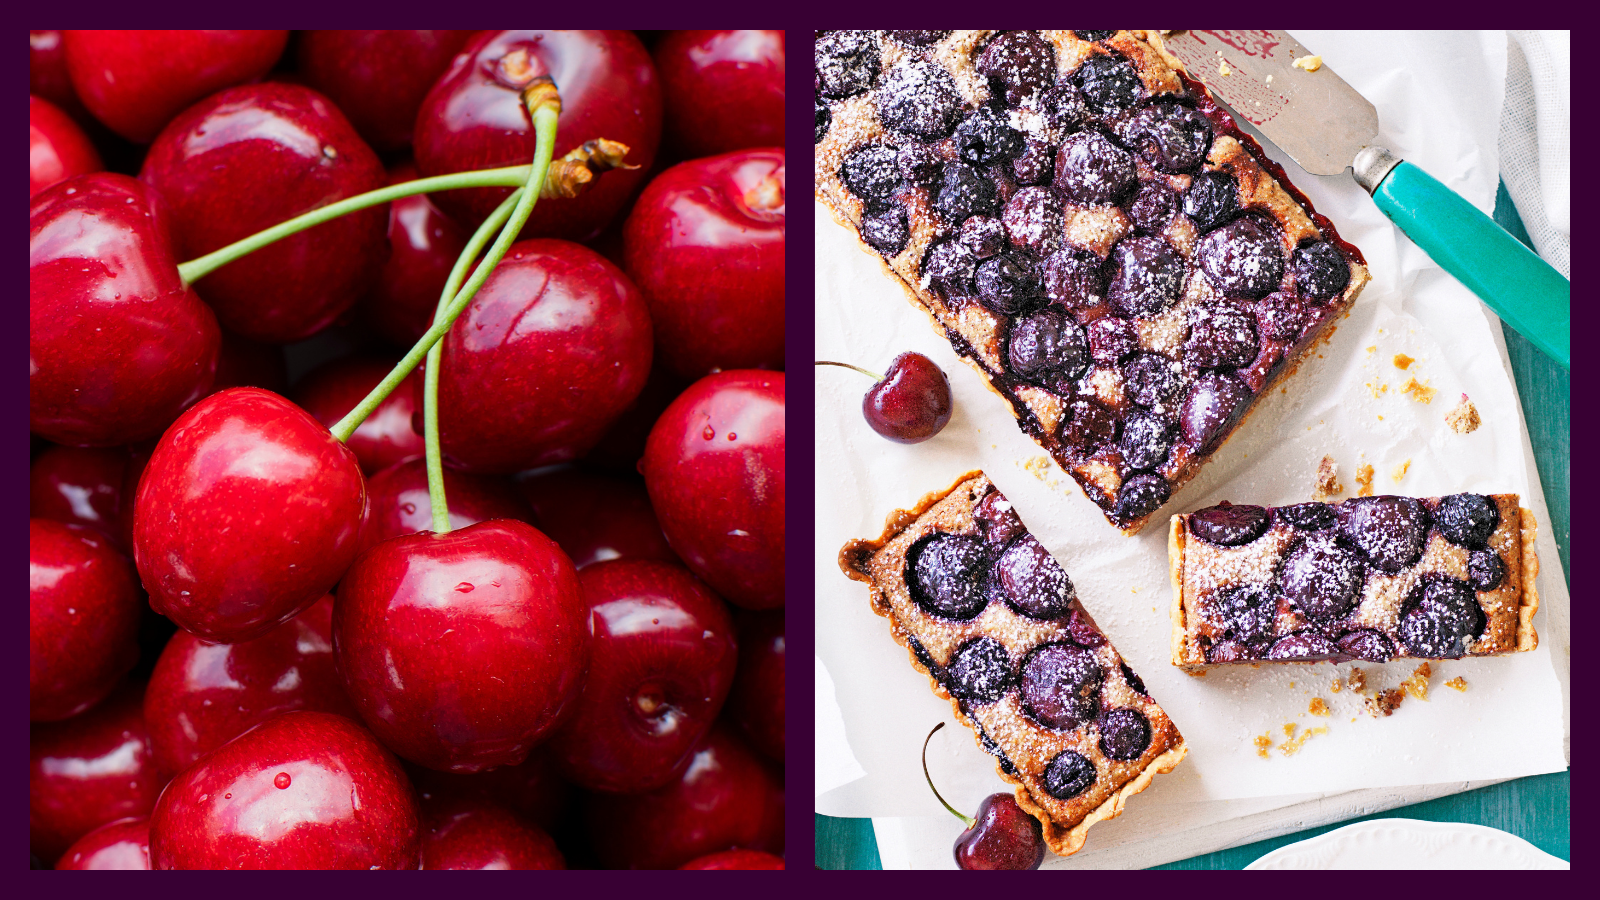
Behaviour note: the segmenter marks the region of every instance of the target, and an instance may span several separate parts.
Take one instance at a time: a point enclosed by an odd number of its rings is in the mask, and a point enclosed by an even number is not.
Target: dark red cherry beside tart
[[[656,177],[639,197],[624,227],[624,257],[627,269],[649,302],[658,356],[669,371],[683,378],[697,378],[718,370],[782,367],[784,355],[785,162],[782,148],[741,151],[679,164]]]
[[[612,560],[591,566],[578,575],[588,612],[592,641],[589,673],[570,720],[551,742],[563,774],[572,782],[590,790],[635,793],[660,787],[673,777],[723,705],[738,661],[733,622],[724,603],[680,566],[645,560]]]
[[[210,387],[216,362],[220,337],[214,313],[180,280],[164,205],[149,188],[123,175],[100,173],[72,178],[40,193],[30,201],[29,359],[29,430],[58,443],[106,446],[156,436]]]
[[[101,533],[88,527],[43,519],[30,519],[29,531],[30,598],[29,609],[29,717],[35,721],[58,721],[78,714],[104,698],[138,660],[138,625],[144,604],[127,558]]]
[[[983,799],[976,817],[965,816],[947,803],[934,786],[927,767],[926,750],[931,737],[945,726],[942,722],[933,728],[925,740],[922,756],[922,765],[927,783],[940,803],[967,826],[955,842],[953,852],[958,867],[964,870],[1037,870],[1043,862],[1046,847],[1040,822],[1021,808],[1011,793],[995,793]]]
[[[879,377],[863,397],[863,415],[874,431],[891,440],[905,444],[919,443],[935,436],[947,425],[953,414],[953,400],[947,376],[932,360],[919,353],[909,352],[896,356],[883,377]],[[877,377],[858,368],[870,377]]]
[[[120,135],[137,143],[149,143],[171,119],[191,104],[228,86],[243,84],[264,75],[282,54],[288,39],[288,31],[152,30],[64,31],[67,65],[76,93],[95,116]]]
[[[768,757],[781,764],[785,756],[785,651],[784,618],[782,611],[756,612],[741,610],[734,616],[738,628],[739,664],[726,706],[727,716],[739,726],[751,745]]]
[[[153,869],[414,869],[418,866],[419,818],[416,797],[397,760],[365,730],[346,717],[300,710],[280,715],[230,742],[178,776],[165,789],[151,816],[150,852]]]
[[[332,99],[350,120],[357,132],[376,150],[383,152],[410,147],[418,111],[429,90],[473,32],[466,30],[314,30],[301,33],[297,48],[298,70],[308,85]]]
[[[415,195],[392,201],[389,205],[388,234],[389,253],[376,279],[359,304],[363,320],[392,344],[409,349],[430,327],[451,269],[465,248],[469,234],[434,205],[427,195]],[[419,176],[414,165],[408,161],[390,168],[388,180],[391,185],[414,180]]]
[[[784,860],[780,857],[772,854],[754,850],[734,849],[706,855],[678,867],[683,870],[784,870]]]
[[[650,436],[640,469],[668,542],[685,564],[723,598],[748,609],[773,609],[784,604],[784,375],[780,372],[741,370],[710,375],[689,388],[662,414]]]
[[[419,457],[393,465],[368,479],[368,505],[359,540],[360,553],[389,538],[433,530],[432,505],[427,483],[426,459]],[[476,475],[445,465],[442,470],[451,529],[458,529],[495,518],[516,519],[533,524],[537,522],[528,506],[521,501],[514,486],[504,476]]]
[[[173,230],[184,259],[197,258],[301,214],[385,185],[382,164],[330,101],[305,86],[274,82],[232,88],[211,96],[178,115],[151,147],[139,177],[165,199],[173,212]],[[271,244],[204,277],[195,285],[227,328],[254,340],[285,343],[303,339],[321,330],[351,308],[371,284],[383,259],[385,213],[381,206],[353,213]]]
[[[333,598],[330,594],[301,614],[258,639],[231,644],[211,644],[181,630],[170,639],[157,662],[145,694],[145,710],[158,769],[167,774],[178,773],[209,752],[264,721],[285,712],[302,709],[357,716],[334,669],[331,630]]]
[[[518,487],[534,511],[540,529],[557,542],[579,570],[593,564],[614,559],[645,559],[671,563],[679,561],[667,543],[641,480],[602,474],[564,465],[520,479]]]
[[[345,443],[360,462],[363,472],[369,475],[424,453],[424,438],[413,428],[413,415],[419,411],[416,401],[422,375],[419,369],[400,384],[362,423]],[[331,428],[353,409],[389,374],[398,358],[357,356],[331,361],[305,375],[292,392],[294,401],[324,425]]]
[[[555,236],[583,241],[600,231],[624,205],[652,166],[659,141],[662,116],[660,86],[648,53],[630,31],[485,31],[474,37],[430,91],[418,116],[413,148],[419,170],[426,176],[529,163],[536,144],[531,118],[518,94],[526,78],[547,73],[560,89],[562,104],[559,134],[553,151],[557,158],[588,141],[604,137],[629,146],[626,162],[638,169],[610,172],[579,198],[541,200],[523,232],[523,236]],[[434,199],[463,225],[475,227],[511,192],[507,187],[440,192]]]
[[[621,270],[590,249],[563,240],[534,240],[515,243],[445,337],[438,392],[440,440],[446,454],[474,471],[505,473],[575,459],[594,446],[611,423],[641,391],[649,372],[652,354],[650,315],[638,290]]]
[[[63,110],[46,100],[30,94],[30,198],[50,186],[74,175],[98,171],[103,167],[98,153],[86,134]]]
[[[164,783],[154,768],[142,707],[142,686],[126,683],[91,710],[63,722],[34,724],[30,728],[29,810],[30,846],[41,859],[54,861],[76,840],[103,824],[129,816],[148,815]]]
[[[553,840],[543,829],[502,807],[485,801],[463,800],[428,802],[423,801],[421,869],[436,870],[557,870],[566,868],[564,857]]]
[[[341,582],[334,618],[334,652],[349,695],[365,721],[385,744],[407,760],[438,769],[469,773],[518,763],[562,722],[583,685],[590,644],[583,600],[572,564],[551,539],[525,523],[500,518],[442,535],[429,532],[395,538],[365,551]]]
[[[141,816],[123,819],[101,826],[78,840],[62,855],[55,868],[59,870],[149,870],[149,819]]]
[[[163,436],[140,479],[135,509],[134,556],[153,608],[195,635],[211,641],[241,641],[260,636],[312,605],[332,588],[353,561],[365,500],[364,482],[355,455],[307,413],[280,396],[255,388],[235,388],[207,397],[188,412]]]
[[[784,144],[785,33],[781,31],[734,30],[730,31],[671,31],[655,44],[652,55],[660,76],[665,104],[665,141],[683,156],[693,158],[752,147],[778,147]]]

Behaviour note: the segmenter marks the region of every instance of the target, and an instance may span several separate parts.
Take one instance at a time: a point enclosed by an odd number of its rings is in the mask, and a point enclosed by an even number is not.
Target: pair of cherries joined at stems
[[[324,643],[323,684],[336,657],[350,704],[376,736],[315,711],[338,703],[309,700],[251,732],[252,748],[207,747],[161,769],[186,767],[152,817],[151,852],[158,866],[351,863],[319,842],[341,833],[356,856],[380,868],[422,853],[405,834],[472,832],[473,811],[419,811],[395,790],[397,765],[379,764],[389,749],[424,765],[466,773],[518,764],[541,741],[566,777],[595,790],[691,793],[684,761],[709,754],[704,770],[732,770],[731,792],[763,796],[750,820],[723,827],[739,846],[769,846],[774,832],[771,777],[737,738],[707,737],[740,656],[728,612],[702,582],[674,565],[619,560],[580,576],[561,546],[527,523],[501,517],[445,534],[411,534],[367,544],[363,512],[372,495],[362,467],[387,471],[381,439],[366,449],[335,438],[318,418],[273,392],[243,387],[214,392],[222,336],[216,319],[255,340],[290,341],[347,312],[361,294],[366,244],[382,238],[381,219],[359,210],[215,269],[196,296],[175,259],[224,247],[307,206],[305,196],[260,188],[292,181],[337,200],[383,185],[386,176],[337,108],[298,85],[268,83],[226,89],[179,113],[159,131],[140,181],[110,174],[80,176],[43,191],[30,206],[31,407],[36,431],[64,444],[107,445],[150,440],[172,418],[143,468],[132,509],[105,514],[131,526],[131,550],[153,606],[180,624],[196,647],[243,647],[301,629],[295,645]],[[664,258],[659,283],[650,283],[651,251],[709,208],[769,237],[745,242],[749,269],[774,282],[751,294],[762,315],[712,325],[726,346],[688,346],[670,370],[687,379],[737,364],[781,365],[781,334],[750,323],[781,316],[782,152],[748,151],[683,165],[627,223],[629,274],[584,247],[539,237],[513,244],[445,337],[439,379],[444,452],[482,472],[509,472],[582,456],[643,389],[662,335],[651,328],[690,301],[670,295],[683,264]],[[706,376],[678,397],[652,427],[640,468],[670,549],[721,596],[752,610],[782,606],[783,374],[734,370]],[[582,121],[583,86],[627,84],[641,96],[633,117],[650,122],[649,56],[622,36],[597,40],[507,33],[474,37],[427,97],[483,92],[482,75],[517,48],[558,72],[539,52],[568,43],[573,97],[563,92],[562,130]],[[326,791],[342,770],[354,810],[321,837],[221,850],[220,836],[239,836],[246,795],[289,809],[294,784]],[[123,646],[77,686],[41,682],[40,719],[61,719],[103,698],[126,669],[127,597],[138,594],[125,560],[89,568],[117,609],[85,650]],[[613,179],[643,177],[623,171],[602,177],[583,199],[542,199],[525,231],[585,229]],[[508,417],[493,394],[509,375],[552,364],[570,378],[560,391],[528,379],[511,385],[527,407]],[[266,771],[272,748],[330,748],[301,771]],[[516,106],[529,155],[533,128],[510,85],[485,105]],[[633,627],[653,609],[695,642]],[[83,526],[63,526],[56,543],[110,545]],[[582,75],[607,50],[621,59],[609,81]],[[431,144],[427,166],[449,167],[450,135]],[[606,741],[646,720],[648,739]],[[230,210],[245,196],[260,202],[244,216]],[[656,141],[648,126],[638,139],[647,157]],[[337,608],[316,603],[339,583]],[[626,664],[650,670],[631,683]],[[70,628],[95,614],[85,603]],[[638,864],[625,848],[609,858]],[[708,250],[690,264],[712,265]]]

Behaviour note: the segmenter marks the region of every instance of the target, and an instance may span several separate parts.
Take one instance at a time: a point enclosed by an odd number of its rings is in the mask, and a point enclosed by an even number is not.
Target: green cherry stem
[[[922,756],[922,765],[927,783],[941,804],[950,812],[962,820],[966,827],[970,829],[976,824],[976,820],[959,812],[945,801],[934,786],[929,773],[926,760],[927,747],[933,735],[943,728],[945,723],[940,722],[928,735],[925,741]]]
[[[867,370],[850,364],[830,361],[817,361],[814,365],[823,366],[835,366],[850,369],[867,376],[871,378],[876,382],[884,381],[883,377]]]

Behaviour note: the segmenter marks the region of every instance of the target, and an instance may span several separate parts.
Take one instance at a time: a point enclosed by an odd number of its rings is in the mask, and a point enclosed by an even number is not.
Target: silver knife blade
[[[1357,154],[1374,142],[1378,129],[1377,109],[1289,34],[1282,31],[1178,31],[1164,38],[1166,49],[1183,62],[1191,77],[1201,82],[1240,119],[1249,122],[1311,174],[1338,175],[1350,167]],[[1294,64],[1311,56],[1315,60]]]

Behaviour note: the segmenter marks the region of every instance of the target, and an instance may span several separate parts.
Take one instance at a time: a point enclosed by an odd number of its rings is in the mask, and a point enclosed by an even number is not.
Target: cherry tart
[[[1213,665],[1362,660],[1383,662],[1396,658],[1450,659],[1528,651],[1538,646],[1532,619],[1538,607],[1536,521],[1515,495],[1462,493],[1436,498],[1389,496],[1357,497],[1333,504],[1303,503],[1275,508],[1222,504],[1171,518],[1168,561],[1175,595],[1171,606],[1173,664],[1196,674]]]
[[[1084,610],[1067,573],[1029,532],[1011,506],[982,472],[969,472],[948,489],[924,497],[913,509],[893,512],[880,538],[852,541],[840,551],[840,566],[848,577],[870,585],[872,609],[889,620],[893,639],[908,649],[913,666],[929,676],[935,694],[950,701],[960,721],[973,730],[980,745],[997,758],[997,771],[1014,788],[1018,805],[1041,822],[1046,843],[1061,856],[1079,851],[1092,824],[1120,815],[1128,798],[1148,787],[1155,775],[1172,771],[1188,750],[1177,728]]]
[[[1115,527],[1134,534],[1205,463],[1262,396],[1297,367],[1312,345],[1327,338],[1368,280],[1363,258],[1286,178],[1284,173],[1164,48],[1159,33],[1139,31],[833,31],[816,39],[816,197],[875,254],[961,355],[1006,399],[1020,426],[1069,472]]]

